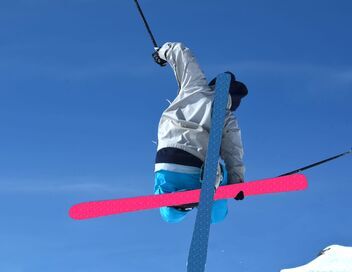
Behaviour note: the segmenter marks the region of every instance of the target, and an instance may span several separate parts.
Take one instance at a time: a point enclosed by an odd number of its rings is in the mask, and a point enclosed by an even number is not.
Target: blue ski
[[[212,116],[208,148],[205,162],[203,178],[200,199],[189,253],[187,267],[188,272],[204,272],[207,256],[208,244],[211,220],[211,212],[214,198],[217,167],[219,159],[220,149],[226,109],[231,78],[229,74],[223,73],[218,75],[216,81],[214,102],[212,108]]]

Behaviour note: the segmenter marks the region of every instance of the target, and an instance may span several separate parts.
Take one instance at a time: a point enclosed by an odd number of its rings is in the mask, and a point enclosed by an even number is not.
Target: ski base
[[[168,206],[175,206],[199,202],[200,193],[200,189],[159,195],[152,195],[118,199],[114,200],[109,200],[86,202],[72,206],[69,212],[70,218],[77,220],[81,220],[131,212],[153,209]],[[292,175],[236,184],[220,186],[215,193],[214,200],[233,198],[241,191],[243,191],[246,198],[247,197],[257,195],[278,193],[302,190],[306,189],[308,185],[306,177],[300,173]]]

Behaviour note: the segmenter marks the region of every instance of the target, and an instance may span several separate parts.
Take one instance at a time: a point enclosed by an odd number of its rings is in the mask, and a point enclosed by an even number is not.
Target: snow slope
[[[305,265],[296,268],[286,269],[281,270],[281,272],[352,272],[352,247],[349,247],[337,245],[332,245],[328,247],[321,251],[317,258]]]

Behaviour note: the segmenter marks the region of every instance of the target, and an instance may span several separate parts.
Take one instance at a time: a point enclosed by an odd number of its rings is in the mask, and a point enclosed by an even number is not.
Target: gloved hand
[[[160,57],[158,51],[160,50],[158,49],[152,54],[152,58],[153,57],[155,62],[159,65],[163,67],[166,66],[167,62],[168,61],[166,61],[161,58]]]
[[[233,198],[236,200],[243,200],[244,199],[244,195],[243,191],[241,191],[236,195],[237,196]]]
[[[237,196],[233,198],[236,200],[243,200],[245,198],[244,193],[245,192],[241,191],[236,195]],[[240,183],[241,183],[245,182],[241,179],[239,182]]]

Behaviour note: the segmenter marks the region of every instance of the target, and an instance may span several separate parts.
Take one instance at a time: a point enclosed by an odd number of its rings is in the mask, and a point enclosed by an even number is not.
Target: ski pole
[[[153,35],[150,28],[148,23],[139,4],[137,0],[134,0],[135,3],[140,14],[142,18],[146,28],[148,32],[154,46],[154,48],[156,51],[158,47],[159,48]]]
[[[295,170],[282,174],[279,177],[293,174],[298,173],[303,171],[317,166],[332,160],[334,160],[338,158],[352,153],[352,147],[350,150],[334,156],[315,163],[311,164]]]

